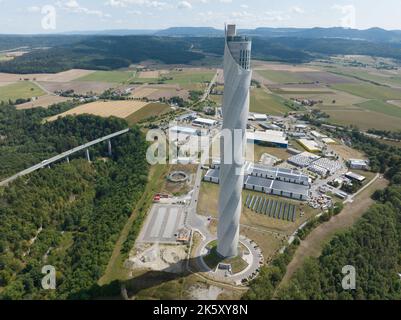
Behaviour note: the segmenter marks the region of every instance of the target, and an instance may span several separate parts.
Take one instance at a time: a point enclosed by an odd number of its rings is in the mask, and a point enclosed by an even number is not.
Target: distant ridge
[[[343,28],[342,27],[322,28],[318,27],[312,28],[275,28],[261,27],[254,29],[240,29],[238,33],[258,37],[291,37],[312,39],[321,38],[336,38],[343,39],[362,40],[376,42],[401,42],[401,30],[387,30],[379,28],[372,28],[364,30]],[[131,30],[127,29],[115,30],[93,31],[80,31],[64,33],[71,35],[112,35],[117,36],[140,35],[149,35],[165,37],[223,37],[225,31],[211,27],[172,27],[164,30]]]

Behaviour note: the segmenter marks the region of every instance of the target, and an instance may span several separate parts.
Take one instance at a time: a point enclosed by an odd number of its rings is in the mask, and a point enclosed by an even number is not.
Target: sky
[[[372,27],[380,27],[386,29],[401,29],[401,0],[383,0],[379,2],[372,0],[225,0],[0,0],[0,33],[4,34],[17,33],[25,34],[34,33],[52,33],[74,31],[105,30],[118,29],[162,29],[170,27],[198,26],[208,26],[222,29],[225,23],[236,23],[240,29],[262,27],[327,27],[338,26],[365,29]]]

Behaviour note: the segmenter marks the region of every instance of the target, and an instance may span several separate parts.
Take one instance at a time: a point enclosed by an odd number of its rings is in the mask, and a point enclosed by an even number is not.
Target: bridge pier
[[[109,139],[108,142],[108,154],[111,158],[112,154],[112,148],[111,139]]]
[[[90,156],[89,149],[86,149],[86,155],[88,162],[91,162]]]
[[[67,164],[68,163],[70,163],[70,161],[69,157],[66,157]]]

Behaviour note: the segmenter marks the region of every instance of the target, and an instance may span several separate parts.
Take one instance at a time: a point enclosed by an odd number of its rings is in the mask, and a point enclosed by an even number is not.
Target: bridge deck
[[[67,151],[63,153],[53,157],[22,171],[0,182],[0,186],[4,186],[20,177],[24,176],[51,164],[57,162],[70,156],[74,154],[87,149],[92,146],[97,144],[111,139],[129,132],[129,128],[97,139],[80,146]]]

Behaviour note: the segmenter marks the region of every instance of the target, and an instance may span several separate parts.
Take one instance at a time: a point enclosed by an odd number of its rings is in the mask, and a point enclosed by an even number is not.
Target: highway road
[[[11,182],[21,177],[29,174],[35,171],[43,168],[51,164],[59,161],[65,159],[74,154],[85,150],[92,146],[97,144],[111,139],[129,132],[130,129],[127,129],[120,131],[92,141],[80,146],[53,157],[22,171],[0,182],[0,186],[5,186]]]

